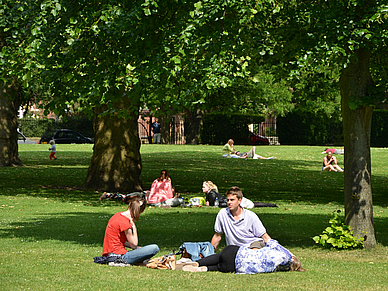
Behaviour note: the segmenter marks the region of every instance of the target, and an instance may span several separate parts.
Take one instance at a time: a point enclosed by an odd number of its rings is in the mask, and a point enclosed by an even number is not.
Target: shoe
[[[159,206],[161,207],[159,208],[163,208],[167,209],[171,208],[171,206],[163,204]]]
[[[122,267],[127,267],[131,266],[130,264],[118,263],[113,262],[109,262],[108,264],[109,266]]]
[[[274,157],[269,157],[266,159],[274,159]]]
[[[183,266],[182,270],[184,271],[193,272],[207,272],[207,270],[208,270],[206,266],[198,267],[193,266],[189,265],[185,265],[187,266]]]
[[[176,261],[177,264],[182,264],[194,262],[190,259],[188,258],[184,258],[184,257]]]
[[[189,267],[189,266],[194,268],[198,268],[199,266],[200,265],[196,262],[190,262],[186,263],[176,264],[175,270],[183,270],[184,267]]]
[[[104,192],[100,197],[99,199],[100,201],[107,198],[108,195],[107,192]]]

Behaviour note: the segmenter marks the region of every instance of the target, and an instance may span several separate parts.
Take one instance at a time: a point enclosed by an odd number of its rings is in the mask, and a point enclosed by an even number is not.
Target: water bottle
[[[219,202],[218,197],[217,197],[214,202],[214,206],[217,207],[219,207]]]

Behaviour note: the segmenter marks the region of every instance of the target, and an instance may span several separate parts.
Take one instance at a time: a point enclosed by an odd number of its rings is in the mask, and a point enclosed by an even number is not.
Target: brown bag
[[[175,270],[176,266],[176,259],[175,255],[167,255],[163,256],[151,259],[146,262],[146,266],[149,268],[156,269],[168,269]]]

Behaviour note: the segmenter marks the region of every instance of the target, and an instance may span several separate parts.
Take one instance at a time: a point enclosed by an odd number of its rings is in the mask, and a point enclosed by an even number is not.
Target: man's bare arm
[[[212,238],[211,243],[213,246],[215,251],[218,246],[222,238],[222,234],[216,233],[215,233]]]

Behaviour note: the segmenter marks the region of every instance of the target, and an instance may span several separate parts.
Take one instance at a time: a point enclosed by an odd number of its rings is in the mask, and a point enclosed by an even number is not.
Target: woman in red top
[[[117,213],[111,217],[106,228],[103,246],[103,256],[115,256],[120,257],[130,264],[141,262],[152,257],[160,251],[156,244],[153,244],[142,247],[138,246],[138,238],[136,224],[133,222],[138,221],[140,215],[145,209],[146,205],[146,201],[143,197],[137,196],[133,196],[129,200],[128,210]],[[127,251],[126,247],[131,248],[131,251]]]

